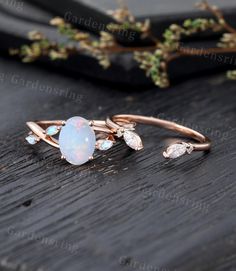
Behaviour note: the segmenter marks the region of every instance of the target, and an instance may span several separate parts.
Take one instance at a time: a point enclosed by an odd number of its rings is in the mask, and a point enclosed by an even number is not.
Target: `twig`
[[[222,13],[217,6],[213,6],[209,5],[209,3],[205,0],[203,2],[199,4],[199,7],[205,10],[210,12],[211,13],[217,18],[219,22],[225,29],[231,33],[236,33],[236,29],[232,27],[232,26],[227,23]]]

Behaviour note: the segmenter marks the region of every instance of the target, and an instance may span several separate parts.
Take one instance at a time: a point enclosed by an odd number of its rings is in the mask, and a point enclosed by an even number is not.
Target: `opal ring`
[[[163,154],[165,158],[174,159],[186,154],[190,154],[194,151],[208,151],[211,147],[211,143],[210,139],[196,131],[170,121],[163,120],[158,118],[135,115],[116,115],[112,117],[108,117],[105,121],[101,120],[90,120],[90,121],[78,116],[70,118],[66,121],[62,120],[47,121],[31,121],[26,123],[31,130],[26,138],[27,142],[32,145],[36,144],[40,141],[43,141],[56,148],[60,149],[62,159],[66,159],[70,163],[74,165],[81,165],[93,159],[93,157],[95,150],[106,151],[110,149],[115,144],[117,140],[123,140],[132,149],[137,151],[143,149],[143,144],[141,138],[135,131],[136,123],[152,125],[174,131],[198,142],[177,142],[168,147],[166,151]]]
[[[66,159],[70,163],[74,165],[81,165],[93,159],[93,156],[95,149],[106,150],[110,148],[114,144],[115,140],[113,136],[113,132],[107,127],[105,121],[87,120],[81,117],[76,116],[64,121],[65,120],[27,122],[26,124],[31,130],[26,139],[29,144],[33,145],[42,140],[54,147],[60,149],[62,159]]]

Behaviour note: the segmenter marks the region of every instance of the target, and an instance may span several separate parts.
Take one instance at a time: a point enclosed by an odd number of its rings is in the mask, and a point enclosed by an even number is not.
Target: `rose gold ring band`
[[[122,115],[114,115],[111,119],[115,122],[120,122],[124,121],[127,122],[127,121],[135,123],[151,125],[161,127],[159,128],[164,128],[178,133],[184,136],[195,140],[201,143],[192,143],[193,146],[195,151],[205,151],[210,150],[211,146],[211,141],[209,138],[194,130],[174,122],[169,121],[153,117],[150,117],[138,115],[120,114]]]
[[[167,150],[163,154],[165,158],[177,158],[187,153],[190,154],[194,151],[209,151],[211,148],[211,140],[207,137],[200,133],[194,130],[174,122],[169,121],[153,117],[149,117],[140,115],[122,114],[120,115],[115,115],[111,118],[107,118],[106,123],[108,127],[112,129],[113,132],[118,132],[123,129],[124,134],[126,130],[125,127],[127,124],[131,124],[135,125],[136,123],[155,126],[176,132],[179,134],[189,138],[193,140],[197,141],[197,143],[187,142],[178,142],[169,146]],[[141,146],[141,142],[137,143]],[[136,137],[138,137],[134,134]]]

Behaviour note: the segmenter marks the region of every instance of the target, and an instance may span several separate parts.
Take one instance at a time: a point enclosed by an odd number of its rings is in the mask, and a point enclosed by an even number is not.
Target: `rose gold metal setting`
[[[207,137],[196,131],[187,127],[177,124],[177,123],[153,117],[149,117],[138,115],[121,114],[123,115],[116,115],[111,118],[107,118],[106,123],[109,128],[117,135],[117,133],[120,138],[123,135],[124,131],[128,129],[127,124],[133,125],[132,129],[134,129],[134,124],[138,123],[143,124],[151,125],[170,130],[178,133],[184,136],[193,139],[199,143],[185,142],[178,142],[170,146],[171,147],[182,144],[183,146],[177,146],[178,148],[187,148],[185,153],[189,154],[193,151],[209,151],[211,147],[211,140]],[[170,149],[162,154],[167,158],[171,158],[169,155]]]

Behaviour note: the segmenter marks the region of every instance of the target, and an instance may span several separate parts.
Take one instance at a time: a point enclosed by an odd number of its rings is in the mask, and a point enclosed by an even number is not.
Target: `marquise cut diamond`
[[[144,149],[143,148],[143,146],[142,141],[138,134],[132,131],[126,130],[128,131],[125,131],[123,136],[126,143],[129,147],[137,151],[138,150]]]
[[[174,144],[170,146],[169,146],[166,151],[166,152],[163,153],[164,157],[166,158],[175,159],[185,154],[187,150],[186,146],[182,144]]]
[[[171,159],[175,159],[182,156],[187,153],[190,154],[193,150],[193,146],[184,142],[180,143],[177,143],[170,146],[167,149],[163,154],[164,157],[167,158]]]

